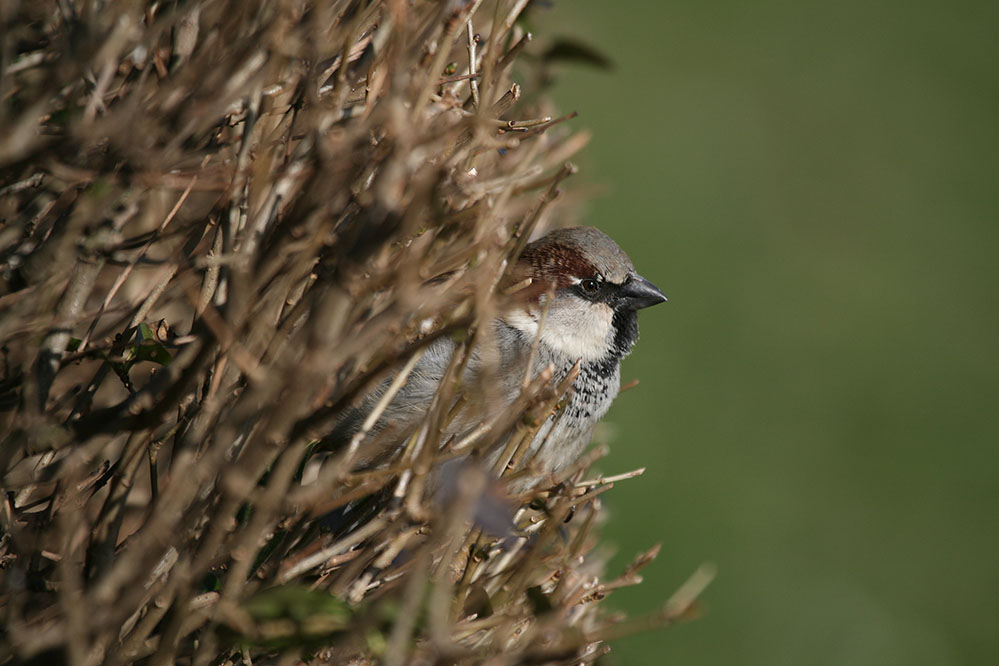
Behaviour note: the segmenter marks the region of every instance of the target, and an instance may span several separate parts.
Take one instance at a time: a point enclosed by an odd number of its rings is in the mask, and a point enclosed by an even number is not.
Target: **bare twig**
[[[40,663],[59,653],[72,664],[292,663],[307,649],[319,660],[400,663],[591,663],[603,653],[603,639],[694,615],[703,577],[683,587],[658,616],[621,624],[598,602],[608,592],[637,583],[655,552],[642,553],[617,578],[606,580],[599,548],[603,492],[643,470],[603,477],[586,471],[607,449],[598,447],[555,475],[543,476],[532,457],[560,421],[579,368],[544,367],[537,340],[512,386],[501,385],[493,332],[497,314],[517,299],[518,257],[535,232],[574,216],[560,190],[575,167],[566,161],[587,142],[552,110],[524,62],[524,90],[509,77],[531,38],[517,24],[529,1],[379,2],[224,0],[125,4],[115,13],[61,0],[51,22],[23,2],[4,11],[4,26],[14,26],[0,81],[6,114],[0,136],[2,313],[0,565],[7,574],[0,646],[16,662]],[[428,376],[426,354],[451,354],[442,375]],[[423,384],[434,385],[422,401],[410,398]]]

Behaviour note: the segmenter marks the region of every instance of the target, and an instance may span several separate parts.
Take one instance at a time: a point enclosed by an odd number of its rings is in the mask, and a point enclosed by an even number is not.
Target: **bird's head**
[[[540,332],[541,342],[553,350],[584,362],[619,358],[629,353],[638,336],[637,310],[666,301],[666,297],[657,287],[637,273],[629,257],[610,237],[592,227],[574,227],[554,231],[527,245],[520,258],[516,271],[519,279],[531,285],[523,290],[528,296],[502,315],[506,322],[532,338]],[[541,327],[542,314],[546,307],[547,313]]]

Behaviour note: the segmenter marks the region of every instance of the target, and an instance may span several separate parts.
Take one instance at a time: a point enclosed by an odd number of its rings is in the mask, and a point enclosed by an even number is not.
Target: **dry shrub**
[[[574,219],[558,189],[586,136],[571,133],[536,89],[526,94],[511,77],[531,39],[518,24],[528,2],[330,1],[48,2],[3,3],[0,102],[0,295],[2,478],[3,653],[11,660],[41,663],[369,663],[586,663],[604,653],[606,638],[688,614],[703,580],[699,577],[652,617],[624,622],[597,604],[607,591],[636,582],[653,549],[615,580],[605,581],[595,533],[606,479],[584,475],[599,450],[558,479],[545,479],[514,508],[474,467],[461,473],[446,508],[427,498],[428,475],[461,448],[529,440],[541,414],[556,408],[563,387],[529,383],[521,400],[466,442],[440,442],[442,395],[402,453],[378,466],[356,464],[378,443],[364,432],[345,446],[324,439],[346,407],[413,359],[437,335],[464,339],[456,368],[502,298],[506,270],[533,231]],[[328,530],[329,516],[373,494],[384,501],[353,530]],[[527,66],[518,75],[541,86],[544,74]],[[440,392],[458,395],[469,388],[447,381]]]

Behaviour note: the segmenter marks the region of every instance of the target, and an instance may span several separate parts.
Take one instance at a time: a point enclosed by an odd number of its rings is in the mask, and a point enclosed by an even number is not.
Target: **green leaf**
[[[204,592],[221,591],[222,587],[222,580],[219,575],[213,572],[210,572],[203,577],[201,583],[201,591]]]
[[[133,363],[141,361],[150,361],[162,365],[167,365],[172,361],[172,357],[168,350],[158,341],[151,328],[146,323],[140,323],[137,328],[136,335],[137,344],[132,349],[131,357],[127,356]]]
[[[613,69],[614,65],[609,57],[595,47],[573,38],[558,38],[542,56],[542,60],[548,63],[559,61],[564,61],[576,64],[581,64],[608,70]]]
[[[535,616],[543,615],[552,611],[553,606],[548,596],[542,590],[540,586],[535,586],[527,589],[526,592],[527,597],[533,609]]]
[[[254,595],[243,604],[241,611],[245,612],[248,623],[220,627],[225,635],[229,635],[236,643],[281,648],[304,648],[326,642],[331,637],[353,628],[354,613],[344,601],[332,596],[326,590],[313,590],[297,584],[266,589]]]
[[[244,607],[254,621],[281,619],[290,619],[300,622],[322,615],[331,626],[335,626],[340,629],[346,628],[353,617],[353,612],[345,602],[331,595],[325,590],[313,589],[299,585],[286,585],[263,590],[255,594],[245,602]]]

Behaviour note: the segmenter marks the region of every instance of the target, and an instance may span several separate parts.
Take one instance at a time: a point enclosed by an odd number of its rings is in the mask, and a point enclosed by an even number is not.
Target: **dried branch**
[[[517,25],[528,1],[436,3],[331,1],[195,0],[182,3],[126,3],[113,12],[94,11],[87,3],[18,3],[0,13],[4,42],[0,118],[0,341],[4,362],[0,382],[0,531],[4,610],[0,652],[19,661],[60,659],[70,664],[173,664],[329,662],[592,663],[609,637],[690,617],[709,575],[699,574],[656,615],[620,623],[598,603],[606,592],[635,583],[655,552],[644,553],[617,579],[606,580],[599,541],[602,493],[643,471],[607,476],[586,470],[606,452],[599,446],[555,478],[539,478],[529,445],[562,404],[576,374],[526,376],[520,397],[505,409],[484,410],[486,386],[467,386],[469,360],[489,339],[489,322],[517,289],[511,268],[532,234],[573,220],[572,191],[560,192],[575,167],[568,161],[587,141],[534,90],[525,95],[510,72],[536,42]],[[435,343],[449,336],[457,341],[446,376],[415,430],[402,432],[383,422],[387,406]],[[339,441],[337,426],[352,419],[357,427]],[[451,499],[438,490],[454,480]]]

